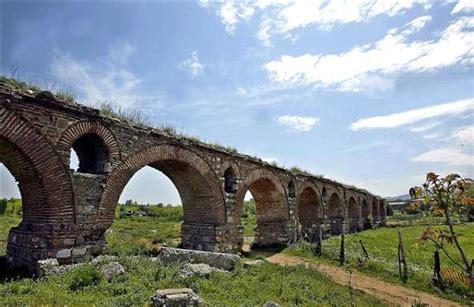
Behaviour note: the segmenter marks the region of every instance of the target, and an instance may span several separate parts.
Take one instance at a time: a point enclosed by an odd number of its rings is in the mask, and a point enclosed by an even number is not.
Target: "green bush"
[[[2,214],[2,216],[5,212],[7,207],[8,201],[6,198],[2,198],[4,199],[0,199],[0,214]]]
[[[100,283],[103,278],[103,275],[98,269],[91,265],[86,265],[76,270],[71,273],[71,279],[69,285],[69,289],[76,291],[81,290],[87,287],[94,286]]]

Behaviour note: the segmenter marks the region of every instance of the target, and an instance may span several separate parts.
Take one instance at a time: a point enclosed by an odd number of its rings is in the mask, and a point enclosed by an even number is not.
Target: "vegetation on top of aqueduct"
[[[214,142],[207,142],[202,140],[196,136],[190,136],[185,134],[169,124],[156,124],[150,120],[148,116],[139,110],[127,109],[123,109],[112,102],[108,101],[98,101],[99,108],[98,110],[79,104],[75,99],[75,97],[71,90],[60,89],[53,94],[55,100],[79,106],[85,109],[97,111],[101,116],[129,125],[142,129],[149,129],[157,133],[176,139],[181,142],[189,143],[234,155],[253,162],[283,170],[290,172],[295,175],[312,177],[316,177],[321,180],[329,183],[342,186],[363,192],[368,192],[352,185],[347,185],[325,177],[320,174],[315,174],[311,172],[295,166],[289,168],[279,165],[276,161],[269,162],[265,161],[258,157],[240,153],[235,147],[222,145]],[[13,91],[28,96],[34,96],[41,94],[42,90],[38,85],[32,82],[26,82],[0,75],[0,87],[4,86]]]

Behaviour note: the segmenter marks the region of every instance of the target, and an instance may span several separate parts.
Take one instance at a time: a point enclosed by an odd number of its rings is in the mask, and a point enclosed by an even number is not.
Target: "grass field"
[[[138,303],[146,302],[154,289],[162,287],[181,286],[190,286],[201,294],[209,302],[225,302],[225,305],[235,305],[237,301],[246,304],[263,304],[267,299],[294,306],[297,302],[308,305],[319,303],[330,305],[342,303],[348,304],[348,289],[337,286],[322,276],[303,268],[281,268],[268,264],[260,268],[240,269],[233,275],[214,274],[208,279],[199,279],[181,280],[171,273],[173,268],[160,268],[144,259],[136,263],[125,257],[131,255],[154,255],[160,246],[178,246],[180,242],[180,230],[182,215],[182,207],[167,207],[129,205],[117,207],[116,218],[113,225],[106,233],[109,254],[119,255],[130,270],[124,280],[110,283],[102,280],[95,285],[78,291],[67,288],[76,273],[71,272],[63,276],[55,276],[35,281],[28,279],[17,281],[3,281],[0,285],[0,297],[12,297],[10,303],[24,301],[33,304],[41,302],[52,304],[70,303],[77,304],[96,303],[113,304],[132,300]],[[397,228],[382,228],[354,234],[346,235],[346,254],[348,267],[396,283],[401,283],[398,276],[397,257]],[[441,295],[441,296],[467,303],[466,290],[453,289],[443,292],[437,291],[431,284],[433,247],[427,244],[415,246],[416,239],[425,227],[421,226],[400,228],[405,241],[409,271],[409,278],[407,286]],[[340,237],[333,237],[323,242],[323,258],[313,257],[309,244],[303,243],[287,248],[284,253],[305,257],[314,261],[325,261],[337,263],[339,253]],[[0,214],[0,255],[5,254],[6,240],[10,227],[17,225],[22,218],[18,213],[21,204],[17,201],[8,204],[4,215]],[[256,220],[254,202],[246,202],[242,216],[245,236],[253,236]],[[458,231],[464,235],[459,238],[468,256],[474,255],[474,224],[457,226]],[[362,266],[358,265],[363,256],[359,241],[363,241],[371,258]],[[372,305],[378,303],[358,293],[357,300],[366,305]],[[442,254],[442,267],[453,266]],[[164,274],[164,278],[156,280],[155,275]],[[283,282],[279,276],[283,275],[290,277]],[[136,212],[143,212],[148,216],[137,216]],[[146,282],[139,282],[141,276]],[[157,273],[160,269],[167,273]]]
[[[443,292],[435,288],[431,282],[433,271],[433,257],[434,247],[428,243],[417,244],[418,238],[426,226],[414,226],[398,228],[382,228],[375,230],[369,230],[354,234],[345,235],[345,251],[348,267],[383,279],[392,282],[401,284],[398,272],[398,262],[397,258],[398,246],[398,237],[397,232],[400,228],[403,237],[407,255],[408,272],[409,276],[407,286],[417,289],[438,294],[444,297],[468,303],[468,296],[469,290],[465,288],[449,287]],[[340,237],[333,237],[323,241],[323,255],[321,259],[312,255],[310,245],[304,243],[286,249],[285,253],[304,257],[317,261],[327,261],[338,263],[340,248]],[[474,252],[474,224],[469,224],[456,226],[458,233],[462,234],[459,239],[467,255],[472,259]],[[359,259],[365,259],[359,240],[363,242],[369,254],[370,259],[361,266]],[[441,253],[441,262],[442,268],[455,266],[445,255]],[[460,256],[451,245],[448,249],[453,258],[460,262]],[[432,226],[436,228],[447,228],[444,226]]]
[[[208,278],[189,277],[185,279],[178,276],[179,265],[166,265],[143,258],[139,259],[121,258],[119,262],[124,265],[127,273],[108,281],[103,278],[98,270],[90,264],[59,276],[53,275],[38,280],[28,279],[0,282],[0,305],[65,305],[76,305],[93,304],[101,306],[116,306],[143,305],[150,302],[149,298],[157,289],[189,287],[196,291],[210,306],[224,306],[261,305],[270,300],[283,305],[320,306],[338,306],[351,305],[351,289],[336,284],[319,273],[300,267],[283,267],[268,263],[257,267],[245,268],[240,267],[231,273],[214,273]],[[381,306],[380,302],[358,291],[354,291],[353,301],[359,306]],[[95,276],[91,279],[85,276]]]
[[[185,279],[178,276],[180,265],[167,265],[152,261],[147,257],[131,258],[126,255],[139,254],[143,255],[150,254],[161,245],[179,244],[180,226],[183,210],[179,207],[156,207],[147,208],[136,206],[120,206],[117,211],[117,217],[113,225],[106,235],[110,253],[118,255],[127,273],[109,281],[105,280],[98,268],[88,264],[62,275],[53,275],[35,280],[30,278],[0,281],[0,305],[76,305],[93,304],[102,306],[129,305],[143,305],[150,302],[149,298],[156,289],[183,287],[193,288],[210,306],[224,306],[261,305],[271,300],[284,306],[292,305],[311,306],[337,306],[350,305],[352,301],[359,306],[381,306],[380,302],[365,294],[337,284],[321,274],[301,266],[297,267],[283,267],[268,263],[256,267],[244,268],[240,266],[232,273],[214,273],[208,278],[191,277]],[[9,228],[18,224],[21,218],[17,213],[0,214],[0,238],[6,239]],[[124,217],[126,212],[143,211],[152,216],[136,216]],[[5,241],[2,241],[1,247],[4,254]],[[251,218],[248,227],[254,228]]]

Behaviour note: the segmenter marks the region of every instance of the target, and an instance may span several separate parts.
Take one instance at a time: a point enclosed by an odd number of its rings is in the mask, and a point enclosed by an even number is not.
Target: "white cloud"
[[[464,145],[474,145],[474,125],[470,125],[472,126],[467,126],[459,128],[454,130],[451,135],[451,139],[455,140],[459,142]]]
[[[470,0],[460,0],[453,9],[451,13],[452,14],[461,13],[459,12],[465,13],[469,13],[474,11],[474,1]]]
[[[416,4],[426,4],[426,1],[416,1],[412,0],[404,1],[387,1],[365,0],[356,1],[352,0],[341,0],[337,1],[297,1],[293,2],[279,12],[277,26],[284,32],[314,24],[325,30],[333,27],[334,25],[355,22],[365,22],[379,15],[385,14],[391,16],[398,14],[405,10],[409,9]]]
[[[225,28],[228,33],[233,35],[236,29],[236,25],[242,20],[248,20],[255,14],[256,4],[250,1],[246,0],[247,1],[228,1],[218,2],[200,1],[199,5],[204,8],[211,8],[216,11],[217,16],[221,19],[221,21]]]
[[[313,126],[319,122],[319,118],[315,117],[309,117],[297,116],[285,115],[277,118],[276,121],[281,125],[287,126],[291,131],[298,132],[307,132],[311,130]]]
[[[179,68],[189,73],[189,74],[192,78],[196,78],[198,76],[203,74],[204,72],[205,67],[200,61],[199,56],[197,51],[193,51],[190,55],[190,57],[186,59],[182,62],[179,64]]]
[[[263,66],[272,81],[286,85],[302,86],[331,87],[341,91],[364,91],[364,79],[376,76],[382,80],[388,80],[401,73],[412,72],[416,73],[436,70],[455,65],[464,65],[474,62],[474,32],[470,30],[474,25],[474,17],[462,17],[451,24],[441,34],[437,40],[419,41],[408,42],[408,37],[423,26],[431,17],[425,16],[408,23],[400,29],[391,29],[385,37],[374,43],[355,47],[349,51],[338,54],[325,54],[293,56],[284,55],[278,60],[271,61]]]
[[[421,154],[411,159],[411,161],[418,162],[439,162],[446,163],[449,165],[465,165],[470,166],[474,165],[474,156],[472,155],[466,154],[462,152],[456,148],[448,147],[446,148],[436,149]]]
[[[164,98],[164,94],[144,94],[141,86],[143,81],[128,70],[125,64],[136,49],[128,44],[123,44],[110,49],[105,58],[99,59],[98,63],[94,63],[74,58],[71,54],[58,50],[54,50],[52,61],[50,64],[50,72],[59,82],[72,90],[83,103],[91,105],[95,104],[99,101],[107,101],[125,109],[143,105],[157,107]]]
[[[256,1],[228,1],[213,3],[206,1],[200,1],[200,6],[206,8],[213,8],[229,33],[234,34],[238,22],[248,20],[254,16],[261,17],[257,37],[265,46],[271,46],[272,36],[279,35],[285,38],[293,39],[297,36],[293,32],[298,29],[315,25],[320,29],[326,31],[337,25],[356,22],[366,22],[380,15],[394,16],[412,8],[416,6],[422,6],[425,10],[431,6],[430,1],[426,0],[389,0],[385,1],[371,0],[336,0],[332,1],[316,0],[309,1],[271,0],[260,0]],[[262,14],[255,14],[258,10]]]
[[[470,98],[468,99],[460,100],[456,101],[433,106],[421,108],[393,114],[360,119],[350,125],[350,129],[355,131],[363,129],[386,128],[392,128],[404,125],[412,124],[425,119],[451,115],[458,115],[469,111],[474,110],[474,98]]]
[[[245,95],[247,94],[247,90],[245,88],[241,87],[237,87],[237,92],[241,95]]]
[[[416,126],[409,129],[410,132],[416,132],[414,133],[424,132],[428,131],[438,126],[443,123],[440,121],[438,122],[436,122],[425,124],[426,125]]]

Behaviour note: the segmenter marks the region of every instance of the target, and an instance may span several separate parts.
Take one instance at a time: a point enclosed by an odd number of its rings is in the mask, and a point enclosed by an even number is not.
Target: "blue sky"
[[[421,184],[427,171],[443,173],[455,172],[474,178],[474,1],[447,2],[419,1],[307,1],[269,1],[246,2],[129,2],[125,3],[99,2],[2,2],[1,72],[7,76],[16,70],[16,76],[55,89],[71,89],[81,103],[94,106],[100,101],[109,101],[125,109],[139,109],[146,113],[153,122],[172,124],[185,133],[198,136],[207,141],[233,146],[240,150],[289,167],[297,165],[306,170],[361,187],[383,196],[405,194],[410,186]],[[142,202],[179,202],[179,196],[170,182],[156,171],[145,169],[133,178],[120,199],[134,198]],[[1,166],[1,196],[9,197],[18,194],[11,175]]]

